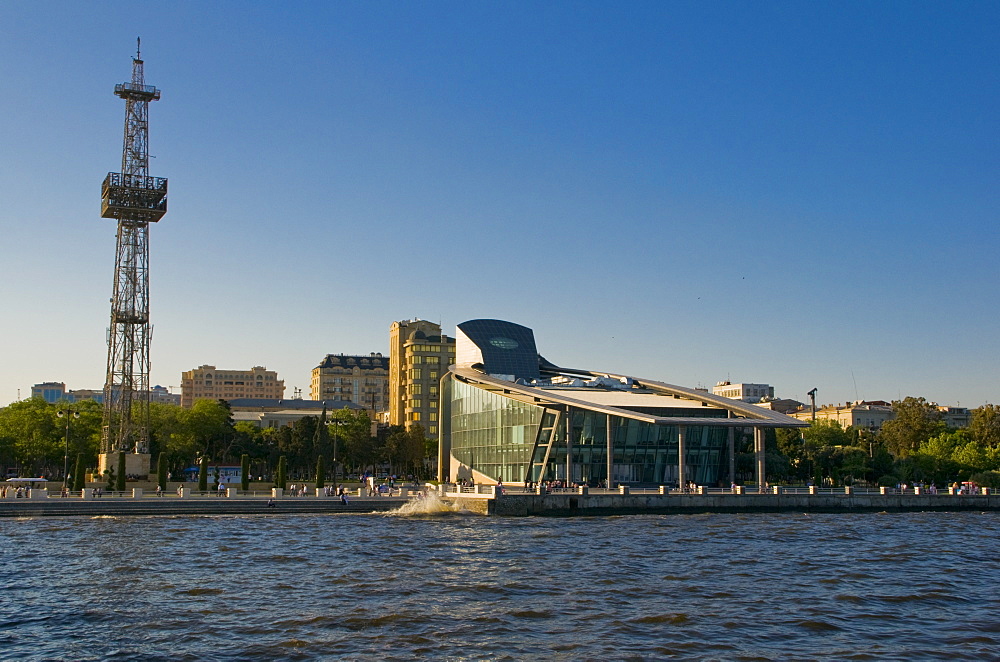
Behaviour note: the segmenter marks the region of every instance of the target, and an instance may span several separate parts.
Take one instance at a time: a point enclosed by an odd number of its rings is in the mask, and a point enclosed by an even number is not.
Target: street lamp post
[[[57,416],[66,419],[65,425],[64,468],[64,484],[63,489],[68,491],[68,447],[70,427],[70,422],[71,418],[80,418],[80,412],[68,407],[66,409],[57,411]]]
[[[345,423],[343,421],[335,419],[326,421],[327,427],[334,427],[333,438],[333,450],[332,459],[333,465],[334,483],[338,483],[338,473],[337,450],[337,443],[339,435],[339,429]]]

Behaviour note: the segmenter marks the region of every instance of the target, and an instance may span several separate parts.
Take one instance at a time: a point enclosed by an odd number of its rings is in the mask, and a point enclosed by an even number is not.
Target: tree
[[[921,397],[908,397],[892,403],[895,418],[882,424],[879,434],[879,439],[896,458],[905,458],[918,449],[921,443],[945,431],[946,426],[942,419],[942,414],[938,408]]]
[[[344,465],[351,464],[363,471],[370,465],[374,464],[378,458],[378,446],[371,432],[371,421],[366,410],[357,410],[343,409],[332,413],[331,418],[340,421],[338,431],[339,437],[344,443]]]
[[[286,459],[283,454],[279,459],[276,474],[275,488],[286,489],[287,485],[287,478]]]
[[[158,456],[157,463],[157,484],[161,490],[167,490],[167,467],[168,461],[165,453],[161,452]]]
[[[315,476],[315,486],[317,489],[321,489],[325,487],[325,480],[324,482],[325,473],[324,460],[322,454],[317,458]]]
[[[407,464],[408,447],[410,443],[411,436],[408,430],[404,426],[398,425],[390,426],[385,436],[384,446],[385,458],[390,464],[391,467],[401,467]]]
[[[945,483],[954,480],[960,469],[954,458],[955,452],[958,447],[964,445],[969,439],[968,433],[964,431],[947,432],[929,439],[923,443],[911,456],[919,469],[922,478],[933,483]]]
[[[38,476],[59,465],[59,460],[63,452],[64,424],[60,424],[57,420],[55,407],[39,398],[33,398],[13,403],[3,409],[0,418],[0,440],[6,448],[6,454],[20,469],[21,476]]]
[[[208,457],[204,455],[200,458],[198,478],[198,490],[204,492],[208,490]]]
[[[842,428],[838,421],[818,419],[812,422],[810,426],[802,431],[802,441],[796,474],[802,479],[812,478],[816,484],[821,484],[826,477],[836,481],[839,474],[837,466],[842,454],[837,450],[849,445],[853,437]]]
[[[116,477],[117,479],[115,487],[116,491],[123,492],[126,487],[126,452],[119,451],[117,459],[117,468]]]
[[[85,468],[83,460],[83,454],[77,454],[73,477],[74,480],[72,488],[75,491],[81,491],[85,486]]]
[[[250,459],[248,454],[243,454],[241,457],[241,490],[245,492],[249,490],[250,482]]]
[[[969,428],[973,440],[985,446],[992,447],[1000,447],[1000,405],[987,404],[973,410]]]
[[[426,436],[424,427],[417,423],[410,425],[407,436],[407,445],[403,457],[404,461],[404,465],[410,468],[412,473],[423,475],[424,462],[423,461],[427,455],[428,440]]]

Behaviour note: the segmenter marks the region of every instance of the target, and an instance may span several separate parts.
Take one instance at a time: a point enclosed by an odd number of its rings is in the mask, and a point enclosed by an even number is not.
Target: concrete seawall
[[[208,516],[231,515],[271,515],[368,513],[385,512],[396,509],[409,500],[405,498],[382,497],[374,498],[352,498],[346,506],[336,498],[286,498],[275,500],[275,507],[267,507],[267,498],[226,498],[204,497],[180,499],[181,498],[106,498],[90,500],[54,498],[36,500],[32,499],[13,499],[0,500],[0,517],[147,516]]]
[[[781,494],[660,495],[644,494],[631,495],[533,494],[509,494],[496,498],[448,496],[448,500],[470,511],[488,515],[517,517],[530,516],[585,516],[641,514],[754,513],[802,512],[821,513],[959,511],[1000,511],[1000,495],[874,495],[870,494],[816,495]]]

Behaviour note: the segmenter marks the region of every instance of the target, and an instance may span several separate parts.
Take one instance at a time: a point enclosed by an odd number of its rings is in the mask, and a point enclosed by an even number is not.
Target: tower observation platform
[[[102,218],[124,219],[139,222],[155,222],[160,220],[167,210],[167,178],[109,172],[102,185],[102,201],[101,214]]]

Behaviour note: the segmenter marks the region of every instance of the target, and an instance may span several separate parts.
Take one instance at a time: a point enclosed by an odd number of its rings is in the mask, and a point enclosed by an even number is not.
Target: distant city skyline
[[[100,181],[121,165],[122,106],[113,86],[128,79],[137,36],[141,36],[146,81],[163,92],[150,111],[151,172],[170,177],[170,214],[150,229],[152,383],[179,390],[182,372],[204,364],[237,369],[264,366],[308,394],[311,370],[329,353],[388,353],[391,322],[416,317],[440,323],[446,335],[466,319],[499,318],[532,327],[544,357],[562,366],[585,365],[708,388],[720,381],[772,384],[777,396],[806,402],[814,386],[822,403],[921,396],[941,404],[970,407],[999,402],[996,255],[1000,253],[997,114],[1000,5],[985,2],[927,3],[576,2],[479,4],[359,3],[96,5],[46,1],[0,4],[0,126],[4,146],[0,175],[4,325],[0,325],[0,407],[29,394],[33,384],[57,380],[73,390],[103,387],[116,224],[100,217]]]

